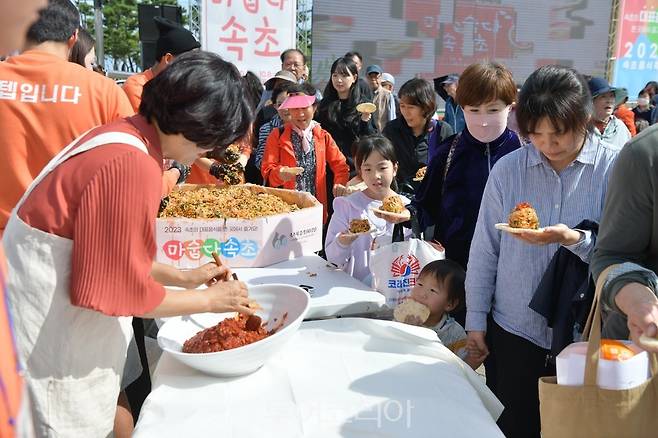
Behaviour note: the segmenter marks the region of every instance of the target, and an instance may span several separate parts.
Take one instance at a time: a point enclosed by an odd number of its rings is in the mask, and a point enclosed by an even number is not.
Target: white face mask
[[[637,103],[641,106],[648,106],[650,102],[649,98],[638,98]]]
[[[489,114],[476,114],[466,111],[464,113],[465,122],[469,132],[478,140],[483,143],[488,143],[496,139],[502,135],[507,126],[507,122],[511,106],[507,106],[505,109],[497,113]]]

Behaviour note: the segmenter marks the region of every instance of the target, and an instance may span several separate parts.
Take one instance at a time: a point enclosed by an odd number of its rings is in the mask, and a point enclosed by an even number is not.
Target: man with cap
[[[588,82],[589,87],[593,103],[592,117],[594,125],[594,132],[599,138],[613,146],[617,150],[621,149],[631,137],[631,133],[622,121],[613,115],[614,110],[621,97],[620,90],[616,88],[611,87],[605,79],[600,77],[592,77]]]
[[[381,86],[381,78],[383,71],[379,65],[371,65],[366,68],[366,76],[371,89],[373,93],[373,102],[377,108],[377,109],[374,115],[374,122],[380,132],[382,132],[386,124],[390,121],[396,119],[396,112],[395,101],[390,91]]]
[[[171,20],[161,17],[153,17],[159,32],[159,36],[156,45],[156,64],[152,67],[143,72],[130,76],[123,85],[123,89],[128,97],[135,112],[139,110],[142,92],[144,85],[165,69],[173,60],[176,56],[189,51],[200,48],[200,44],[190,31],[180,26]]]
[[[388,73],[384,72],[381,76],[380,80],[381,86],[391,92],[393,97],[395,101],[396,114],[400,114],[399,103],[399,99],[398,95],[394,91],[395,84],[395,80],[394,76]]]
[[[459,133],[464,130],[465,124],[463,109],[456,103],[456,92],[458,84],[459,75],[455,74],[448,74],[434,79],[434,89],[445,102],[445,112],[444,121],[452,127],[455,134]]]

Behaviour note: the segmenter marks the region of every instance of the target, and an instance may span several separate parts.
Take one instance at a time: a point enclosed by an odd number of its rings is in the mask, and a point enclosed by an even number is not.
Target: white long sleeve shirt
[[[325,250],[328,261],[336,264],[353,277],[369,285],[371,281],[371,272],[369,266],[370,255],[374,239],[379,246],[391,243],[393,228],[393,224],[375,216],[371,209],[376,208],[381,208],[382,202],[369,197],[363,192],[357,192],[348,196],[335,198],[333,203],[334,213],[329,223],[325,245]],[[352,219],[368,219],[376,231],[372,233],[362,234],[348,246],[341,245],[338,240],[338,236],[349,229],[349,224]],[[406,197],[399,195],[405,205],[411,202]],[[405,228],[405,239],[411,234],[410,230]]]

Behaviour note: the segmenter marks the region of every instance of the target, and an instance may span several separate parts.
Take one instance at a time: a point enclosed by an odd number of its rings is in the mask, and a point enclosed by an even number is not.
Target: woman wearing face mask
[[[456,96],[458,102],[464,109],[466,127],[461,133],[448,137],[443,143],[429,145],[431,155],[426,175],[408,208],[412,216],[423,230],[435,224],[433,237],[444,245],[447,257],[466,267],[470,245],[474,230],[484,187],[491,169],[502,156],[518,148],[521,143],[517,134],[505,127],[510,107],[516,98],[516,86],[511,73],[503,65],[492,63],[482,63],[469,66],[461,76]]]
[[[520,133],[532,143],[507,154],[493,169],[485,187],[469,258],[466,281],[467,331],[469,356],[477,362],[486,358],[487,384],[506,408],[497,423],[506,437],[540,437],[540,429],[537,379],[542,376],[556,375],[550,356],[553,333],[546,317],[529,308],[529,304],[554,255],[559,250],[589,263],[596,241],[595,233],[574,229],[585,220],[600,222],[609,174],[617,154],[613,147],[594,134],[591,121],[592,101],[585,80],[573,70],[557,66],[545,66],[532,73],[521,88],[516,109]],[[521,202],[529,202],[536,210],[543,232],[529,230],[519,234],[504,233],[495,229],[494,224],[508,221],[508,214]]]
[[[650,125],[651,121],[651,114],[654,108],[654,107],[651,103],[648,91],[642,89],[638,96],[637,102],[637,106],[631,110],[634,112],[636,122],[641,119],[647,121]]]

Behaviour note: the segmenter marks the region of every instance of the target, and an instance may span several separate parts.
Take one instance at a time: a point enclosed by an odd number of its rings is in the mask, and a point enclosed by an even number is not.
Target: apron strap
[[[75,149],[74,148],[79,142],[88,132],[79,137],[71,143],[53,158],[39,174],[30,185],[14,208],[17,211],[31,193],[45,177],[61,164],[72,157],[100,146],[111,144],[124,144],[132,146],[147,154],[149,153],[143,141],[134,135],[120,132],[108,132],[93,137]]]

